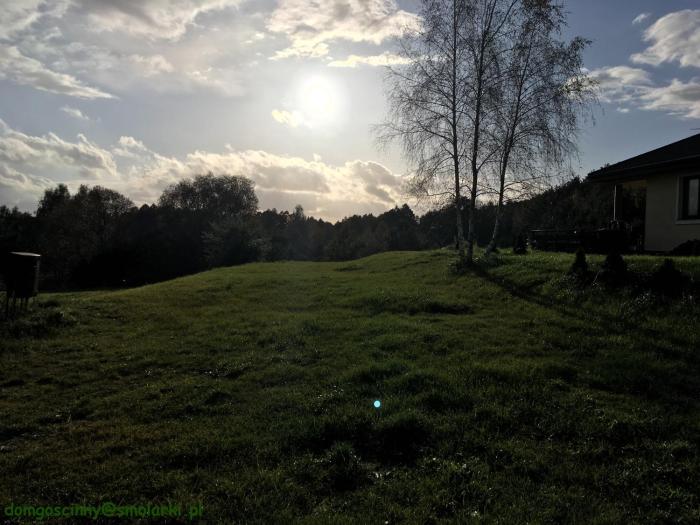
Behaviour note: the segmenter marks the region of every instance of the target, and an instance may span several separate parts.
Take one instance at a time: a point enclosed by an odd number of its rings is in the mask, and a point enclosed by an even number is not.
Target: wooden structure
[[[35,297],[38,293],[38,287],[40,260],[41,256],[39,254],[24,252],[11,252],[6,257],[3,266],[3,273],[5,284],[6,293],[5,300],[5,316],[8,317],[17,313],[18,309],[17,303],[19,299],[19,310],[22,311],[27,309],[30,298]]]

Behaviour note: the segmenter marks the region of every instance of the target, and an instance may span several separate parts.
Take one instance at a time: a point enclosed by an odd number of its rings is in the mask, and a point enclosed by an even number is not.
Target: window
[[[681,219],[686,220],[700,219],[700,177],[689,177],[684,179],[683,179],[681,200]]]

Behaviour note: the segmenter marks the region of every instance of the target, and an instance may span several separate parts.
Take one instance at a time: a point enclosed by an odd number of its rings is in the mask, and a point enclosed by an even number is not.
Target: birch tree
[[[468,50],[466,63],[464,67],[467,73],[464,78],[466,87],[469,126],[467,132],[471,142],[468,154],[470,173],[469,187],[470,191],[469,224],[465,262],[470,265],[473,260],[476,230],[476,208],[480,187],[480,178],[483,168],[493,161],[497,149],[491,140],[493,134],[487,132],[493,124],[493,115],[496,101],[494,97],[501,81],[500,56],[504,49],[503,42],[511,27],[513,13],[523,0],[468,0],[465,33],[465,43]]]
[[[562,5],[556,0],[423,0],[420,28],[406,35],[401,42],[399,54],[404,65],[389,69],[387,76],[388,118],[377,130],[380,143],[399,141],[413,169],[409,187],[413,195],[430,198],[449,197],[456,212],[457,247],[463,263],[472,264],[476,239],[476,208],[478,198],[489,190],[483,176],[496,172],[498,208],[491,243],[486,251],[493,251],[498,234],[503,204],[507,190],[515,187],[526,188],[538,179],[532,166],[558,163],[574,150],[580,111],[592,97],[592,84],[583,72],[582,53],[588,42],[579,38],[566,43],[559,40],[565,21]],[[468,202],[468,232],[464,241],[461,208],[465,189]],[[529,168],[518,173],[511,169],[516,166]]]
[[[470,123],[467,104],[469,99],[466,66],[469,50],[464,32],[469,11],[469,0],[423,0],[421,12],[422,23],[419,28],[406,34],[400,43],[399,55],[405,65],[387,68],[386,87],[389,110],[386,121],[376,129],[380,145],[396,141],[401,144],[404,153],[412,168],[409,191],[417,197],[425,199],[449,199],[456,212],[456,244],[460,256],[464,256],[464,235],[461,212],[462,198],[462,180]]]
[[[584,71],[582,54],[589,41],[577,37],[569,42],[560,41],[561,34],[566,21],[563,7],[559,2],[548,0],[523,0],[512,12],[512,26],[501,43],[502,48],[498,54],[500,77],[493,106],[492,138],[498,149],[497,161],[495,165],[497,188],[496,214],[491,239],[486,250],[486,256],[496,247],[506,192],[527,189],[541,179],[547,179],[548,167],[557,167],[576,150],[576,139],[579,123],[587,107],[594,99],[594,84]]]

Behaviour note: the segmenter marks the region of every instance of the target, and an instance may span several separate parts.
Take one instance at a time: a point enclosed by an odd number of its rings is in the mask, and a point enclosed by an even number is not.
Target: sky
[[[74,191],[81,184],[106,186],[124,193],[137,204],[155,202],[165,186],[206,171],[248,176],[255,181],[261,208],[291,209],[300,203],[308,215],[334,220],[357,213],[377,213],[412,200],[402,189],[408,169],[397,148],[378,149],[370,129],[385,117],[384,66],[400,63],[395,44],[407,27],[419,25],[418,1],[374,0],[6,0],[0,12],[0,203],[33,212],[44,189],[65,182]],[[569,24],[565,37],[582,36],[593,41],[585,54],[585,67],[600,83],[600,105],[595,108],[595,119],[582,126],[579,155],[570,162],[574,173],[583,176],[606,163],[612,163],[700,132],[700,0],[568,0]]]

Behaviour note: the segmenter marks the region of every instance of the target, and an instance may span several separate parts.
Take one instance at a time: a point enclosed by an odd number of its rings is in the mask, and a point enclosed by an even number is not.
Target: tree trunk
[[[457,233],[457,250],[460,260],[464,260],[464,234],[460,206],[461,195],[460,186],[459,153],[459,144],[457,126],[457,43],[457,12],[456,1],[453,0],[453,29],[452,36],[453,40],[452,59],[452,105],[451,109],[452,117],[452,154],[454,167],[455,185],[455,206]]]
[[[478,168],[477,157],[479,145],[480,117],[480,108],[481,104],[479,95],[479,99],[477,102],[477,110],[471,166],[472,170],[472,180],[470,196],[469,221],[469,227],[467,241],[467,250],[465,260],[466,264],[471,264],[473,260],[475,237],[475,216],[477,193],[478,177],[479,173]]]
[[[493,231],[491,239],[485,251],[485,256],[489,257],[496,247],[498,234],[500,229],[500,222],[504,198],[505,174],[504,170],[502,170],[500,178],[499,198],[497,205]]]
[[[464,233],[463,229],[461,209],[460,208],[461,202],[459,187],[459,168],[457,162],[455,165],[455,182],[456,186],[455,199],[455,204],[457,235],[456,247],[460,259],[464,259]]]
[[[467,249],[465,259],[468,264],[472,264],[473,260],[475,237],[475,219],[476,197],[476,187],[473,181],[473,187],[471,193],[469,215],[469,227],[467,241]],[[478,181],[478,177],[473,177],[473,179]]]
[[[492,237],[485,251],[485,256],[488,257],[492,253],[496,246],[498,234],[499,232],[504,198],[505,180],[509,158],[512,146],[512,139],[509,140],[501,162],[499,177],[499,195]]]
[[[482,41],[479,58],[477,78],[477,82],[476,103],[474,121],[474,133],[472,147],[471,169],[472,175],[472,180],[470,196],[469,223],[469,230],[467,240],[467,250],[465,262],[472,265],[473,260],[475,237],[475,216],[479,171],[478,158],[480,143],[482,101],[484,82],[484,68],[485,40]]]

